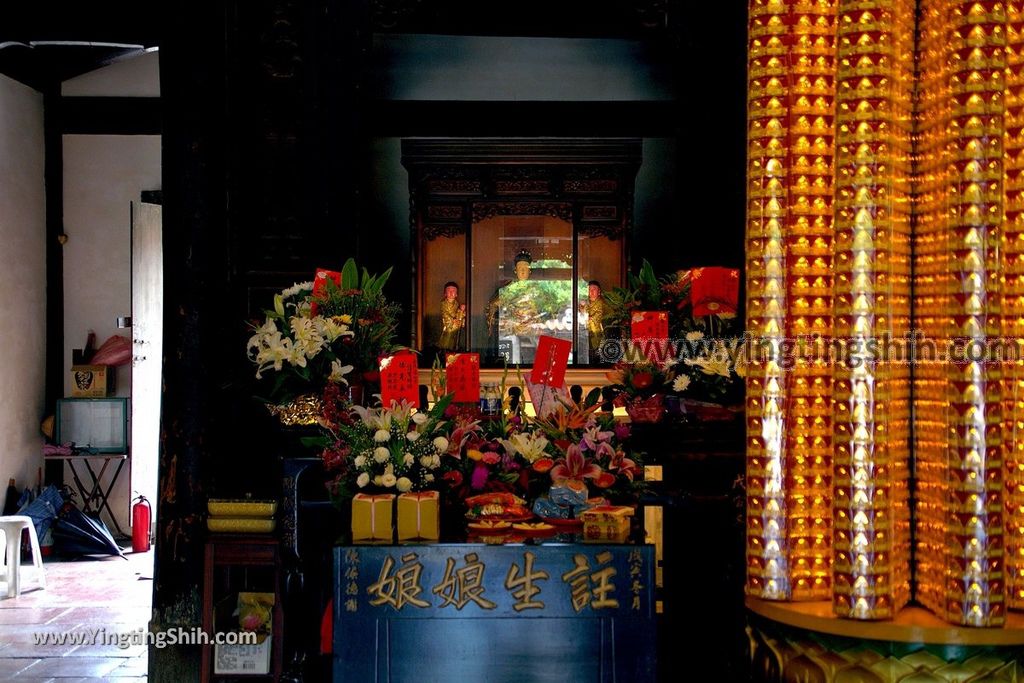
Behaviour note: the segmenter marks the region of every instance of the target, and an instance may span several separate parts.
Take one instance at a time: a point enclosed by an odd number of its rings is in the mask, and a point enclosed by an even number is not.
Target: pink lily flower
[[[597,479],[603,472],[602,468],[594,463],[589,459],[584,457],[583,453],[577,445],[573,444],[567,448],[565,457],[558,459],[550,471],[551,477],[554,483],[559,484],[565,481],[574,482],[581,484],[584,478]]]
[[[585,450],[597,451],[598,445],[609,440],[614,436],[614,432],[610,431],[600,431],[600,427],[595,426],[585,429],[580,446]]]

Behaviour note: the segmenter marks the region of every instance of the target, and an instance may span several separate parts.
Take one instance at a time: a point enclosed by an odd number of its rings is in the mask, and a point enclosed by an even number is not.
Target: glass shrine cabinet
[[[522,139],[482,140],[406,139],[402,144],[403,164],[409,172],[411,203],[410,227],[414,263],[413,343],[427,367],[443,352],[468,351],[480,353],[482,367],[498,367],[504,362],[532,366],[537,339],[543,334],[572,341],[571,365],[586,366],[597,362],[596,331],[601,309],[591,301],[601,290],[621,285],[626,269],[635,177],[641,162],[641,141],[632,139]]]

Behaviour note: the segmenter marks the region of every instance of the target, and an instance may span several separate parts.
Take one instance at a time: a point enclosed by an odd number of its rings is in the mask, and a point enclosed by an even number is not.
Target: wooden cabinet
[[[203,630],[211,640],[202,646],[202,681],[258,678],[278,681],[281,676],[283,665],[284,620],[281,593],[281,557],[279,540],[272,535],[212,534],[205,544],[203,600]],[[273,592],[275,599],[272,614],[270,667],[267,674],[214,674],[215,647],[212,640],[218,627],[215,618],[215,608],[223,600],[236,596],[240,591]]]

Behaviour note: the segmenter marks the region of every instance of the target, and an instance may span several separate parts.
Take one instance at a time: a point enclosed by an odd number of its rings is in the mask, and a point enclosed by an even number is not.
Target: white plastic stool
[[[17,597],[21,591],[21,545],[22,531],[28,528],[34,572],[38,587],[45,589],[45,577],[37,535],[31,518],[24,516],[0,516],[0,531],[4,534],[6,542],[6,550],[3,571],[7,581],[7,597]]]

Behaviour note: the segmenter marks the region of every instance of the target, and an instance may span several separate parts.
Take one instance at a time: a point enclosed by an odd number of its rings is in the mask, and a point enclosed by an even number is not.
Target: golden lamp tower
[[[1024,2],[939,0],[753,0],[749,4],[747,295],[748,330],[759,339],[760,354],[748,372],[748,595],[773,600],[830,599],[836,616],[860,619],[891,618],[912,597],[949,622],[971,626],[1001,625],[1007,607],[1024,607],[1024,190]],[[806,339],[832,352],[832,358],[807,352]]]
[[[835,337],[846,341],[846,360],[833,363],[834,431],[834,481],[833,608],[837,615],[860,618],[892,617],[909,598],[909,514],[907,490],[909,418],[909,367],[903,362],[878,358],[871,345],[880,350],[887,339],[903,339],[909,328],[910,219],[914,9],[913,0],[839,0],[838,33],[835,271]]]
[[[780,361],[787,337],[823,341],[832,335],[832,237],[834,230],[835,0],[819,0],[788,3],[777,0],[755,0],[750,7],[749,43],[748,152],[747,299],[748,329],[765,340],[770,353],[753,364],[748,375],[748,592],[767,599],[827,599],[831,580],[828,562],[831,542],[831,370],[824,361],[804,357],[790,367]]]

